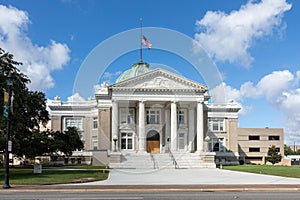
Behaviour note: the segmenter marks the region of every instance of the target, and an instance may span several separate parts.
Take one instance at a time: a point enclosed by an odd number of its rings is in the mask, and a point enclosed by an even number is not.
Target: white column
[[[199,153],[203,152],[204,144],[204,135],[203,118],[203,106],[202,102],[197,102],[197,152]]]
[[[139,104],[139,130],[138,128],[139,132],[138,138],[139,144],[139,152],[145,152],[146,150],[146,143],[145,126],[145,106],[143,101],[140,101]]]
[[[113,101],[112,104],[112,124],[111,139],[112,137],[111,142],[112,142],[111,149],[113,152],[114,148],[114,143],[113,139],[115,135],[116,137],[117,135],[118,139],[116,147],[117,151],[119,148],[120,140],[121,140],[120,136],[118,132],[118,125],[119,127],[118,120],[119,122],[118,117],[119,110],[118,107],[118,103],[117,101]]]
[[[188,150],[189,152],[193,152],[194,150],[194,139],[195,123],[194,124],[195,119],[194,112],[194,108],[192,108],[190,107],[188,112],[189,116],[188,119],[189,121],[188,125],[189,135],[188,139],[189,137]]]
[[[170,110],[166,109],[165,112],[165,126],[166,124],[165,128],[166,126],[165,133],[165,145],[167,151],[169,147],[170,149],[170,137],[171,139],[170,130]],[[169,137],[169,142],[168,140]]]
[[[172,102],[171,105],[171,136],[170,140],[171,144],[171,151],[177,151],[177,111],[176,102]]]

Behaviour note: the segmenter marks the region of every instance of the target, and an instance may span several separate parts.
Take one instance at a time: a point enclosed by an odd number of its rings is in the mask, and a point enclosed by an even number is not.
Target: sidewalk
[[[182,169],[148,170],[116,170],[111,170],[109,178],[107,180],[94,182],[84,183],[78,185],[199,185],[233,185],[272,184],[300,184],[300,179],[258,174],[249,173],[241,172],[219,169],[213,169],[205,168],[203,169]],[[79,184],[72,184],[77,185]]]
[[[213,192],[223,191],[234,192],[253,191],[270,192],[279,191],[300,192],[300,179],[296,178],[287,178],[283,177],[249,173],[218,169],[206,169],[176,169],[154,170],[111,170],[109,178],[104,181],[100,181],[84,183],[57,185],[34,185],[14,186],[13,184],[11,189],[0,189],[0,193],[13,192],[77,192],[81,193],[94,192],[114,192],[118,193],[123,192],[201,192]]]

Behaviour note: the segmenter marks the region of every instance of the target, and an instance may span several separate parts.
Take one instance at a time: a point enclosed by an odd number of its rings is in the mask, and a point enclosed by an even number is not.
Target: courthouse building
[[[94,98],[78,102],[63,102],[57,97],[52,101],[48,103],[51,117],[51,126],[53,130],[64,130],[71,125],[78,128],[85,145],[84,152],[91,152],[93,164],[103,164],[112,167],[144,167],[157,168],[170,166],[190,168],[197,167],[214,167],[219,164],[259,163],[264,165],[268,150],[271,145],[275,145],[283,156],[283,129],[267,128],[238,128],[238,113],[240,109],[239,105],[233,102],[225,104],[217,104],[209,103],[210,96],[207,95],[208,87],[195,81],[163,69],[150,69],[148,64],[144,62],[137,62],[120,76],[114,84],[110,85],[103,83]]]

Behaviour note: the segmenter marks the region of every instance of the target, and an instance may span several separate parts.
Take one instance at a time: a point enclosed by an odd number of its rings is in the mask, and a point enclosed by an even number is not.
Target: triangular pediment
[[[208,87],[204,85],[194,81],[188,79],[184,77],[162,69],[156,69],[151,71],[135,77],[119,82],[110,86],[109,87],[113,89],[125,89],[123,88],[132,89],[145,89],[149,90],[154,89],[159,89],[180,90],[195,90],[200,91],[204,93],[208,90]]]

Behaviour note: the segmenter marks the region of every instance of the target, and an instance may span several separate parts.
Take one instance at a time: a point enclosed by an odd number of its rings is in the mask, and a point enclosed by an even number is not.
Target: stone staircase
[[[213,163],[206,163],[202,160],[200,155],[196,153],[177,152],[176,151],[173,155],[177,163],[179,168],[187,169],[196,168],[214,168],[217,166]]]
[[[163,153],[159,154],[153,154],[153,157],[156,164],[156,168],[161,169],[172,169],[170,168],[174,169],[175,167],[175,165],[172,160],[169,154],[167,153]]]
[[[121,156],[121,163],[109,163],[110,168],[127,169],[174,169],[175,165],[169,153],[160,153],[156,154],[144,153],[123,153]],[[188,169],[195,168],[214,168],[216,167],[214,163],[207,163],[203,162],[199,154],[193,153],[185,153],[177,152],[172,154],[173,155],[177,164],[176,168]]]
[[[153,169],[154,167],[154,163],[149,153],[123,153],[121,156],[121,162],[119,163],[110,163],[109,166],[110,168],[123,169]]]

